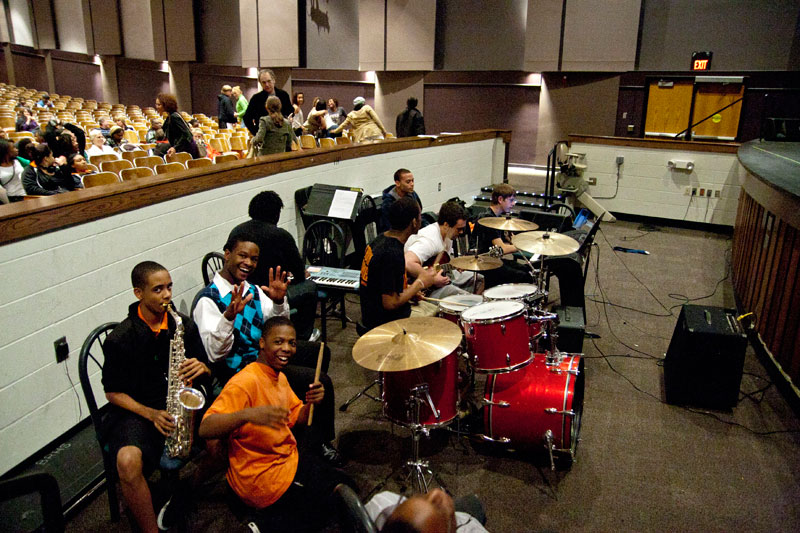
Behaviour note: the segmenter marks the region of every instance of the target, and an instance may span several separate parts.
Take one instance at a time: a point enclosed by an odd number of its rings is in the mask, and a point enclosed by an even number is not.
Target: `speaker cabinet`
[[[585,330],[585,326],[583,312],[583,308],[579,307],[565,306],[558,306],[553,309],[557,314],[559,318],[557,347],[560,351],[572,353],[582,353]]]
[[[736,318],[735,310],[709,306],[683,305],[664,362],[664,375],[666,399],[669,404],[691,405],[723,410],[731,409],[737,405],[743,369],[747,338]]]

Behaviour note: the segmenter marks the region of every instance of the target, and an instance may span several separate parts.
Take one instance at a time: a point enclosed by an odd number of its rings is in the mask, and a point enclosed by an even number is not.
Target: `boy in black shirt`
[[[419,205],[413,197],[405,196],[392,204],[388,211],[388,216],[391,229],[375,238],[367,247],[361,269],[360,284],[360,296],[362,316],[362,322],[366,328],[370,329],[394,320],[409,317],[411,312],[409,301],[421,290],[432,285],[434,276],[430,270],[422,270],[416,281],[409,286],[406,279],[404,245],[410,236],[416,233],[421,226],[421,215]]]
[[[107,400],[114,406],[110,412],[106,430],[109,451],[116,462],[123,497],[142,531],[151,532],[158,530],[149,489],[143,472],[157,467],[164,448],[165,437],[175,428],[172,418],[166,411],[167,383],[169,364],[170,341],[174,336],[176,324],[163,305],[171,302],[172,282],[169,272],[158,263],[147,261],[135,266],[131,275],[134,293],[139,301],[130,305],[128,316],[108,335],[103,348],[105,356],[102,380]],[[189,317],[181,315],[184,328],[185,361],[180,368],[180,378],[187,384],[210,375],[205,352],[196,325]]]

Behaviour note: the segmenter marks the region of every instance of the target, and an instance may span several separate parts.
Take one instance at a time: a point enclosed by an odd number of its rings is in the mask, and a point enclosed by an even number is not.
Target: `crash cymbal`
[[[476,256],[472,255],[468,255],[451,258],[449,263],[455,268],[468,271],[479,271],[496,269],[503,265],[502,259],[485,254],[483,254]]]
[[[371,370],[386,372],[411,370],[419,368],[440,360],[452,353],[462,340],[462,329],[456,324],[443,318],[427,317],[415,317],[396,320],[374,328],[359,338],[353,348],[353,357],[356,363]]]
[[[542,231],[533,231],[516,235],[512,237],[512,242],[517,249],[527,252],[547,256],[558,256],[570,254],[578,250],[580,245],[576,240],[571,237],[561,234]]]
[[[531,231],[536,230],[540,227],[536,223],[517,218],[507,217],[485,217],[478,220],[479,224],[490,228],[505,231]]]

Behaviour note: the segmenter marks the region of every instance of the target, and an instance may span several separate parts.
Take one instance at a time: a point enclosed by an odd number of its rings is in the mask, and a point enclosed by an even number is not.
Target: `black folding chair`
[[[62,533],[65,529],[60,492],[57,482],[53,476],[44,472],[34,472],[0,481],[0,501],[8,501],[27,494],[39,492],[43,522],[42,527],[36,530],[48,533]],[[10,528],[13,524],[7,524]]]
[[[344,232],[340,226],[331,220],[318,220],[310,225],[307,229],[303,241],[303,259],[305,264],[324,267],[344,268],[345,264],[346,241]],[[340,307],[339,313],[342,323],[342,328],[346,328],[347,320],[345,309],[345,292],[340,290],[325,288],[318,288],[317,294],[320,305],[321,331],[323,343],[327,338],[327,315]]]
[[[224,255],[219,252],[213,251],[206,254],[203,258],[201,266],[204,285],[207,286],[211,283],[215,274],[224,266]]]

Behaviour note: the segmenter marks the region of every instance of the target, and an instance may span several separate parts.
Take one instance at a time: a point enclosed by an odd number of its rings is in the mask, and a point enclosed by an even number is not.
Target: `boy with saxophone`
[[[103,367],[102,381],[107,399],[113,406],[108,415],[105,434],[111,456],[115,459],[123,498],[142,531],[146,533],[157,532],[162,526],[155,516],[150,491],[143,473],[157,467],[164,451],[165,438],[175,430],[174,418],[166,409],[169,372],[170,342],[175,335],[176,325],[174,318],[167,312],[172,296],[172,281],[169,272],[157,262],[145,261],[135,266],[131,274],[134,295],[139,300],[130,305],[128,315],[108,336],[104,345],[105,363]],[[188,316],[180,315],[183,325],[183,342],[185,359],[178,369],[180,379],[188,386],[211,376],[205,351],[196,326]]]

